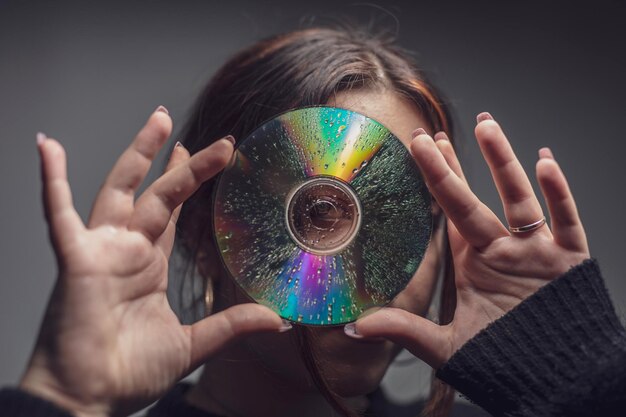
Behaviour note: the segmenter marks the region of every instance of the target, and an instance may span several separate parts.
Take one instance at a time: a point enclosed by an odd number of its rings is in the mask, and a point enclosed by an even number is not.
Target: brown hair
[[[339,91],[353,89],[382,87],[393,91],[412,101],[436,131],[444,131],[453,138],[450,114],[440,96],[413,62],[408,53],[393,43],[393,39],[383,36],[375,36],[358,29],[310,28],[273,37],[259,42],[235,55],[214,75],[199,97],[181,139],[185,147],[193,154],[224,135],[231,134],[237,138],[244,138],[257,126],[276,115],[293,108],[325,104]],[[178,244],[191,263],[197,262],[199,253],[211,260],[208,264],[217,269],[221,265],[211,239],[211,195],[214,182],[209,180],[184,204],[178,223]],[[295,329],[304,362],[319,390],[336,410],[347,416],[355,415],[328,386],[319,368],[315,352],[308,348],[312,335],[305,327]],[[444,265],[444,282],[440,307],[440,323],[451,321],[455,306],[455,297],[453,271],[448,248]],[[424,412],[433,417],[447,415],[453,398],[453,390],[433,379],[433,388]],[[208,271],[209,276],[220,271]]]

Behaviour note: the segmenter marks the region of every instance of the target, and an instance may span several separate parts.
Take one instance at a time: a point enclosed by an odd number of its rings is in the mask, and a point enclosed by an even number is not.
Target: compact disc
[[[408,284],[422,260],[431,236],[432,223],[430,195],[415,163],[404,144],[381,123],[356,112],[334,107],[307,107],[286,112],[263,124],[238,144],[232,162],[219,177],[214,194],[214,236],[224,264],[232,277],[253,300],[270,308],[286,319],[310,325],[336,325],[354,321],[366,309],[387,304]]]

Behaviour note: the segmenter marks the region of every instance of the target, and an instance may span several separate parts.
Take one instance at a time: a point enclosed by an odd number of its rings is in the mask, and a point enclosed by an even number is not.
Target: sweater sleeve
[[[457,351],[436,373],[437,377],[450,385],[495,416],[517,417],[528,416],[538,417],[575,416],[622,416],[626,407],[626,332],[615,312],[595,260],[587,260],[543,287],[512,310],[480,332]]]
[[[8,417],[74,417],[67,411],[60,408],[54,404],[37,396],[29,394],[26,391],[15,388],[5,388],[0,390],[0,415]]]

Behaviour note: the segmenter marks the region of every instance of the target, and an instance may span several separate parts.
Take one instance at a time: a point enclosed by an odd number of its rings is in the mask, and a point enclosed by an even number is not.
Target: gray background
[[[458,123],[457,137],[464,142],[461,151],[474,191],[501,215],[502,208],[472,135],[476,113],[487,109],[503,124],[523,164],[532,173],[538,147],[549,145],[567,173],[588,233],[592,254],[599,259],[611,294],[621,317],[626,311],[626,283],[620,258],[626,231],[623,127],[626,91],[626,58],[622,41],[626,39],[625,10],[618,2],[568,3],[509,2],[389,1],[383,5],[395,18],[377,6],[334,1],[283,2],[205,1],[148,1],[120,3],[0,1],[0,205],[2,274],[0,281],[0,385],[15,384],[27,360],[56,272],[42,214],[35,134],[39,130],[61,140],[69,155],[69,173],[77,208],[85,219],[103,177],[157,104],[166,105],[179,128],[198,90],[230,54],[262,37],[317,22],[341,21],[347,15],[399,29],[399,43],[418,52],[418,60],[453,103]]]

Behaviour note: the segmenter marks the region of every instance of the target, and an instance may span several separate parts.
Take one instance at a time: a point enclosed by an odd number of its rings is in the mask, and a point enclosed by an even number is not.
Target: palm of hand
[[[168,262],[165,254],[141,233],[103,226],[87,231],[77,240],[81,243],[69,249],[63,262],[66,266],[59,281],[62,296],[54,300],[58,308],[70,310],[60,315],[71,318],[71,322],[60,321],[61,328],[54,329],[57,346],[56,359],[72,358],[73,367],[65,369],[63,377],[68,385],[84,387],[84,396],[96,400],[105,395],[139,396],[148,400],[164,390],[189,368],[191,346],[188,334],[172,311],[166,297]],[[93,387],[85,379],[85,375],[102,375]]]
[[[452,231],[450,237],[453,253],[457,294],[457,306],[453,320],[449,326],[450,348],[447,358],[488,324],[498,319],[535,292],[539,288],[590,256],[585,253],[575,253],[556,245],[551,237],[539,233],[521,239],[514,236],[508,236],[497,239],[486,248],[479,250],[468,245],[456,231]]]

